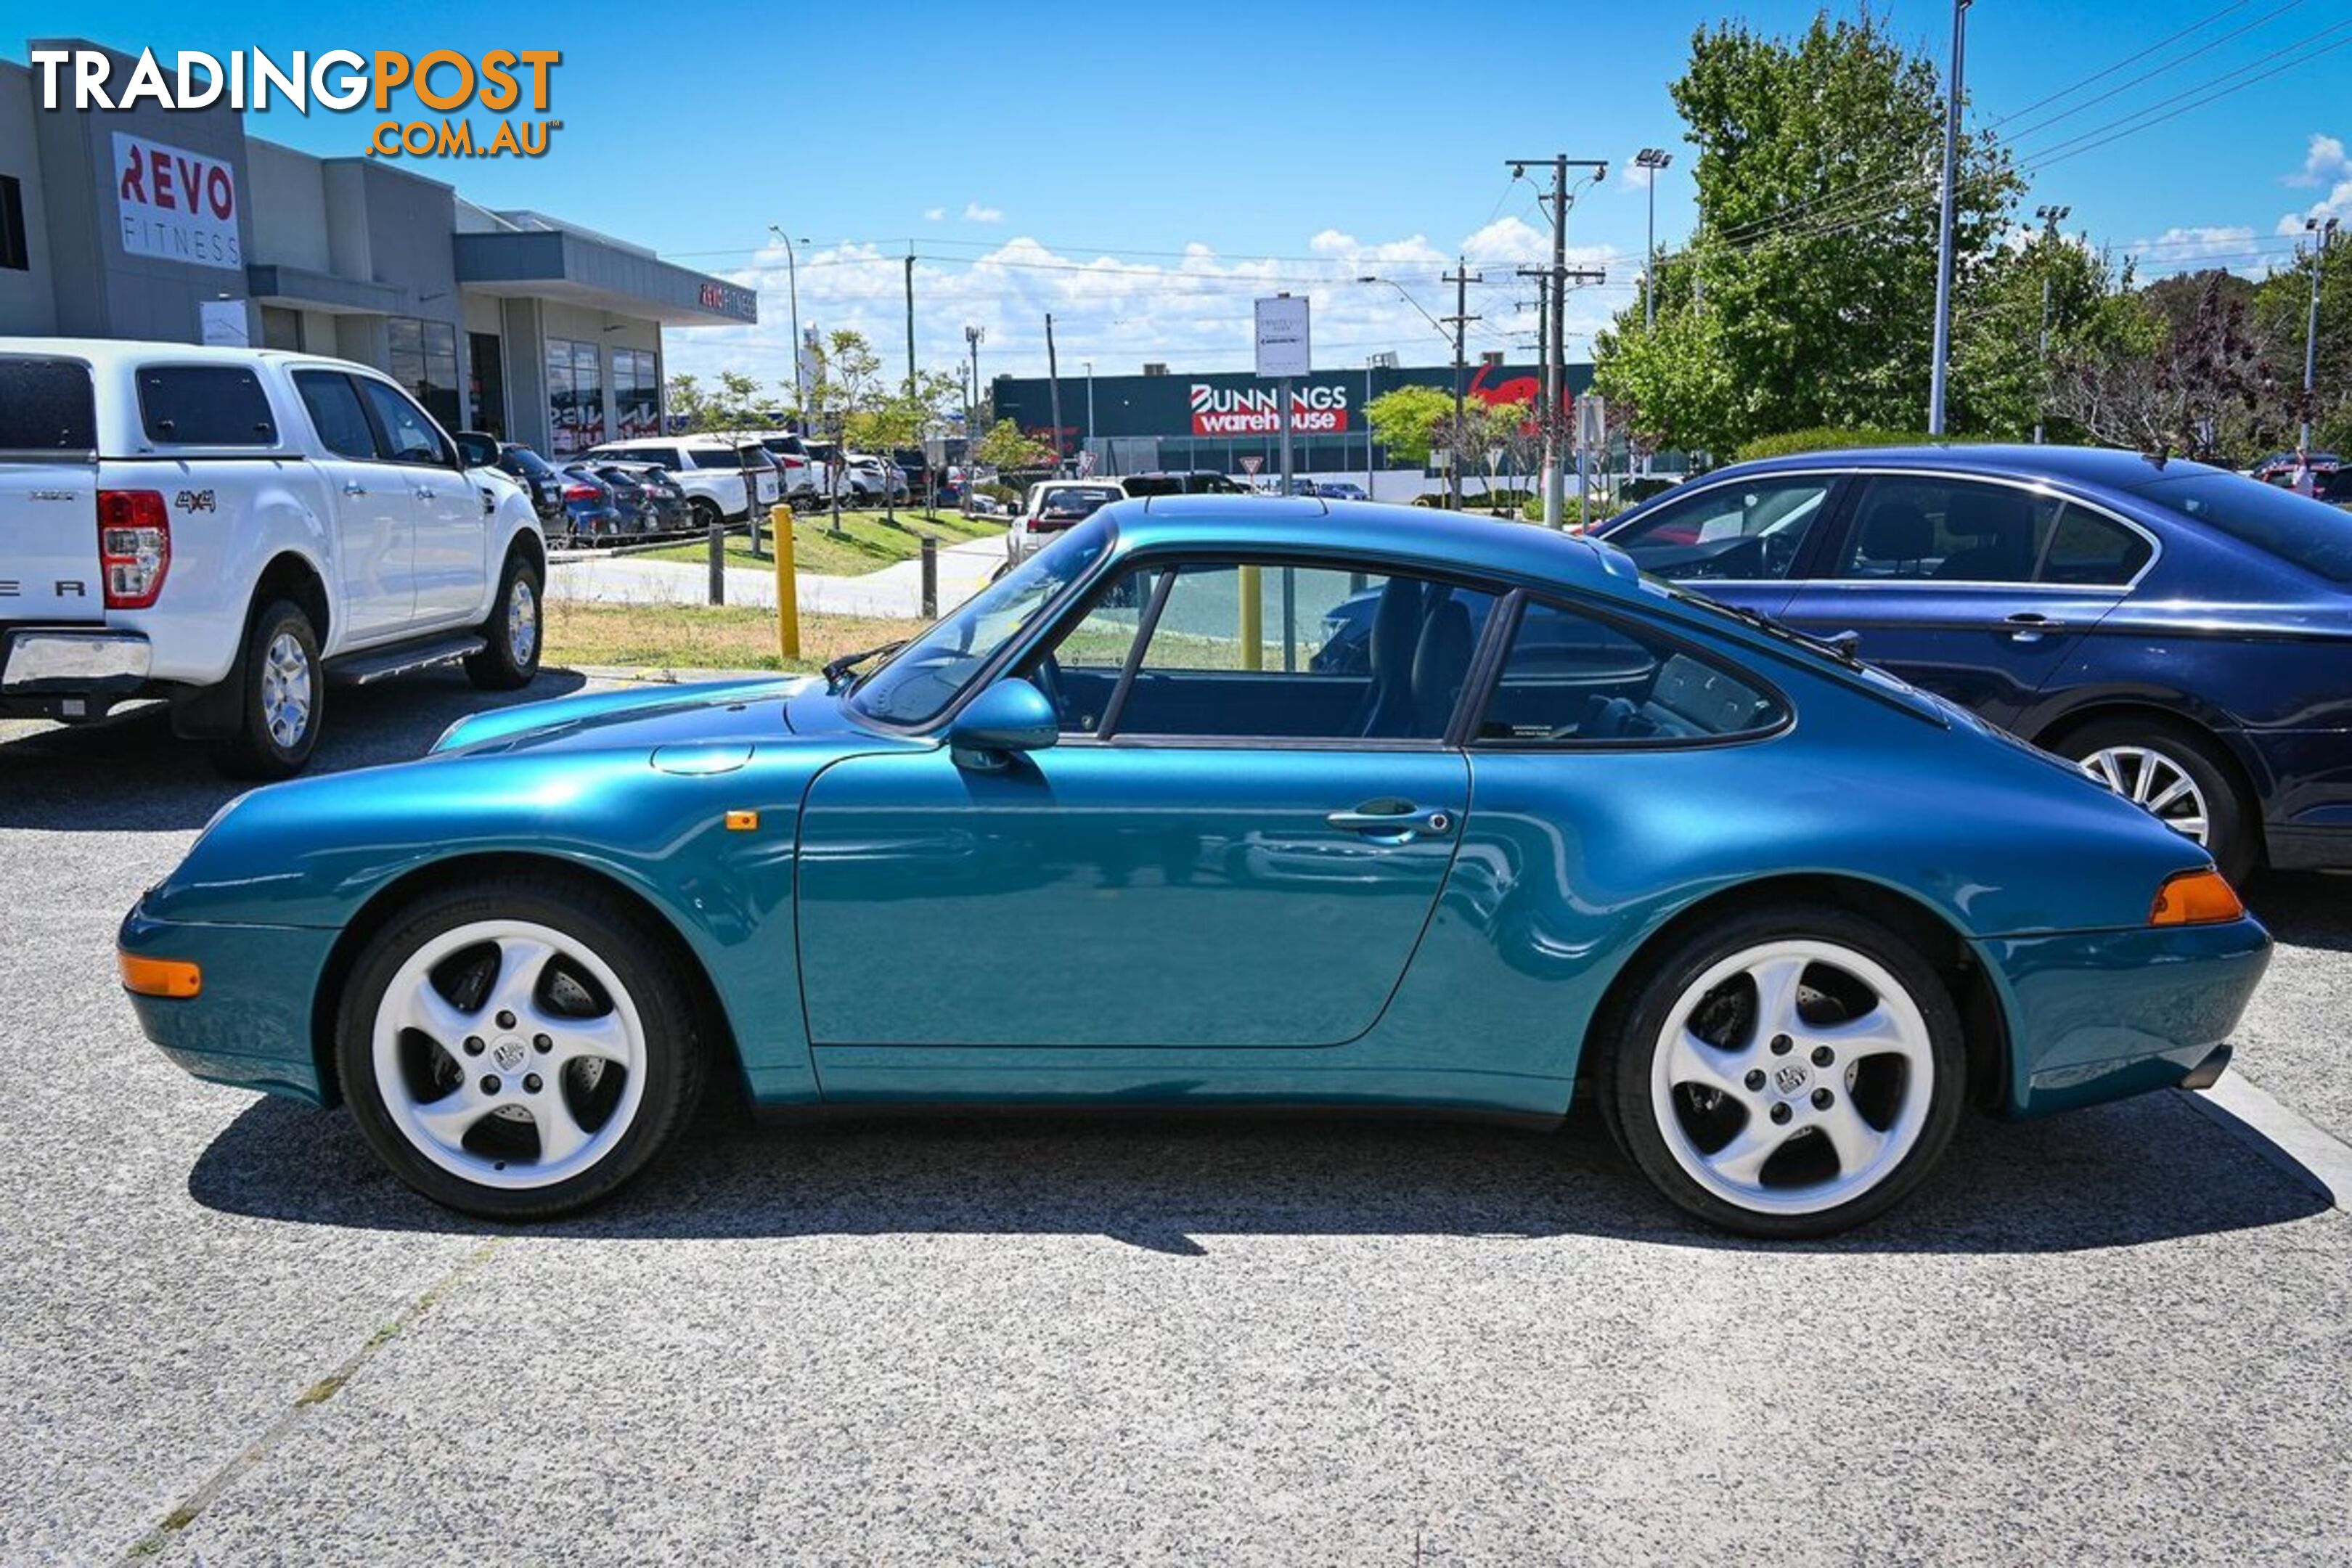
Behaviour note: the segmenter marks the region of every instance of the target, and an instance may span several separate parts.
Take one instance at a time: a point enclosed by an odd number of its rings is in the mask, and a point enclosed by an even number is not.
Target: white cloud
[[[2153,252],[2169,261],[2230,255],[2248,249],[2254,242],[2254,229],[2244,226],[2195,226],[2171,227],[2151,239],[2141,239],[2126,247],[2128,254]]]
[[[944,220],[947,215],[947,209],[941,205],[925,208],[923,215],[924,219],[929,222],[939,222]]]
[[[1245,370],[1250,363],[1252,300],[1285,289],[1312,300],[1316,363],[1329,367],[1361,366],[1371,352],[1396,351],[1408,364],[1436,365],[1450,360],[1450,342],[1428,319],[1451,313],[1454,289],[1440,280],[1460,253],[1488,280],[1469,289],[1471,356],[1499,348],[1516,363],[1535,359],[1534,280],[1515,276],[1517,264],[1539,264],[1549,254],[1549,234],[1512,217],[1442,245],[1421,234],[1370,241],[1328,227],[1286,247],[1288,256],[1229,257],[1194,242],[1172,257],[1086,255],[1058,251],[1030,236],[1013,237],[974,258],[919,256],[915,281],[919,356],[924,366],[953,372],[965,357],[964,326],[982,327],[981,372],[1033,374],[1045,371],[1044,316],[1052,311],[1064,371],[1091,358],[1100,374],[1131,374],[1151,360],[1186,370]],[[891,346],[903,343],[903,252],[847,244],[802,249],[797,278],[802,325],[863,331],[895,368]],[[667,336],[671,368],[708,376],[722,369],[740,370],[771,384],[789,384],[792,370],[785,253],[772,245],[729,278],[759,292],[759,326],[677,330]],[[1630,296],[1623,287],[1573,291],[1564,322],[1573,355]],[[1570,265],[1608,268],[1612,283],[1631,284],[1639,258],[1601,247],[1573,247]]]
[[[1001,208],[982,205],[977,202],[969,202],[962,216],[966,221],[983,224],[995,224],[1003,221],[1004,215]]]
[[[2293,186],[2311,187],[2336,183],[2352,177],[2352,159],[2347,159],[2346,146],[2341,139],[2315,132],[2310,138],[2304,165],[2299,172],[2282,177],[2282,183]]]

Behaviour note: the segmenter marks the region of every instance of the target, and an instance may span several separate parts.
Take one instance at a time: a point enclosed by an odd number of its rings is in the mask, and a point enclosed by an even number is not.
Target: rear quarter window
[[[2338,584],[2352,584],[2352,514],[2326,503],[2236,474],[2207,472],[2160,479],[2132,487],[2133,494],[2187,516],[2224,535]]]
[[[91,452],[97,447],[95,404],[90,370],[80,363],[59,360],[0,358],[0,452]]]
[[[257,374],[242,365],[163,365],[142,368],[135,375],[142,425],[147,440],[160,445],[274,447],[279,443],[274,414]]]

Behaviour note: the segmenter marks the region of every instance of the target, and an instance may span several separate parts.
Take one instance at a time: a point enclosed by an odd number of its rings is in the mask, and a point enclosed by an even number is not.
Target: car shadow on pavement
[[[2301,947],[2352,952],[2352,929],[2344,919],[2347,895],[2352,892],[2352,880],[2337,874],[2273,872],[2253,879],[2244,898],[2249,909],[2280,942]]]
[[[163,705],[154,703],[85,726],[0,727],[0,827],[66,831],[150,831],[200,827],[225,803],[253,785],[217,773],[204,744],[173,737]],[[311,775],[416,758],[456,720],[479,711],[568,695],[586,684],[574,671],[549,668],[522,691],[479,690],[455,668],[443,668],[365,686],[331,689],[320,740],[308,772]]]
[[[749,1127],[739,1117],[709,1112],[656,1165],[605,1206],[526,1233],[619,1241],[928,1234],[1097,1234],[1167,1255],[1202,1255],[1233,1234],[1451,1235],[1506,1240],[1581,1235],[1664,1245],[1754,1247],[1685,1221],[1653,1193],[1587,1113],[1556,1134],[1441,1123],[1076,1115],[896,1118]],[[1941,1169],[1903,1206],[1857,1233],[1800,1249],[1846,1252],[2038,1254],[2121,1247],[2284,1223],[2326,1211],[2329,1202],[2171,1091],[2042,1121],[2007,1124],[1971,1117]],[[381,1167],[343,1114],[265,1099],[242,1112],[201,1155],[189,1178],[191,1195],[210,1208],[281,1223],[489,1235],[503,1229],[432,1205]]]

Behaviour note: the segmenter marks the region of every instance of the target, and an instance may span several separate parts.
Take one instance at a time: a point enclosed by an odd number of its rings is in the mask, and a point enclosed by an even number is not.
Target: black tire
[[[1966,1055],[1960,1017],[1940,977],[1906,941],[1874,921],[1831,907],[1793,904],[1760,909],[1703,923],[1663,952],[1640,958],[1643,979],[1620,994],[1596,1024],[1595,1042],[1601,1054],[1593,1079],[1604,1121],[1617,1143],[1667,1200],[1708,1224],[1738,1235],[1773,1239],[1802,1239],[1833,1235],[1881,1215],[1924,1180],[1953,1137],[1966,1096]],[[1732,1201],[1695,1178],[1670,1146],[1653,1094],[1654,1062],[1679,1003],[1717,965],[1767,944],[1790,941],[1827,944],[1871,961],[1893,978],[1916,1007],[1924,1028],[1932,1077],[1913,1142],[1874,1182],[1844,1201],[1802,1213],[1777,1212]],[[1842,1092],[1853,1099],[1857,1063],[1835,1064],[1806,1066],[1814,1077],[1791,1093]],[[1801,1054],[1773,1057],[1769,1043],[1748,1040],[1781,1064],[1805,1063]],[[1740,1030],[1738,995],[1729,996],[1728,1027],[1736,1037]],[[1797,1148],[1797,1158],[1830,1152],[1825,1142]],[[1778,1092],[1775,1079],[1759,1084],[1759,1105]],[[1904,1097],[1917,1088],[1906,1071],[1895,1075]],[[1835,1000],[1814,991],[1817,1008]],[[1815,982],[1825,978],[1818,966],[1805,972]],[[1680,1108],[1682,1090],[1673,1090],[1668,1101]],[[1792,1197],[1804,1190],[1800,1180],[1788,1188]],[[1791,1140],[1803,1125],[1791,1122]]]
[[[689,507],[695,530],[706,535],[713,525],[723,525],[724,516],[716,503],[705,497],[697,497],[691,500]]]
[[[518,689],[529,685],[539,671],[544,637],[543,585],[541,572],[524,550],[511,551],[500,579],[489,617],[477,629],[486,641],[486,648],[464,660],[465,670],[476,688],[492,690]]]
[[[301,772],[312,755],[324,717],[326,687],[317,633],[308,612],[289,600],[272,600],[258,607],[249,626],[240,668],[236,731],[215,743],[214,756],[220,772],[236,778],[258,781],[283,779]],[[289,700],[299,701],[301,715],[299,730],[288,732]],[[296,666],[300,671],[301,694],[296,699],[288,688]]]
[[[2126,795],[2139,787],[2141,775],[2135,753],[2147,752],[2189,778],[2204,803],[2207,828],[2203,844],[2225,877],[2238,885],[2258,867],[2262,848],[2257,823],[2216,743],[2186,726],[2150,717],[2121,716],[2096,720],[2063,737],[2051,749],[2079,765],[2104,752],[2124,752],[2115,763]],[[2166,785],[2159,783],[2154,793],[2160,797]]]
[[[587,881],[524,873],[499,876],[424,896],[397,912],[367,943],[353,965],[336,1012],[336,1065],[341,1089],[363,1138],[395,1175],[428,1199],[461,1212],[500,1222],[543,1219],[579,1210],[607,1197],[654,1160],[692,1118],[706,1079],[703,1046],[695,1032],[693,993],[663,933],[650,929],[645,917],[610,891]],[[641,1024],[644,1039],[643,1082],[633,1119],[590,1166],[564,1180],[534,1186],[497,1186],[467,1179],[437,1163],[403,1131],[389,1109],[374,1062],[373,1024],[388,988],[406,963],[429,942],[477,921],[522,921],[551,929],[593,954],[616,976]],[[496,1049],[475,1058],[448,1057],[461,1077],[493,1062]]]

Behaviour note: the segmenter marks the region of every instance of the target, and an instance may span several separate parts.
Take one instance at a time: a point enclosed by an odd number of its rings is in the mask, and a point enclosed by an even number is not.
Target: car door
[[[1028,668],[1061,714],[1063,742],[992,772],[964,765],[946,749],[856,756],[825,770],[810,787],[803,814],[798,888],[800,956],[811,1041],[835,1046],[1039,1048],[1060,1055],[1010,1058],[1045,1070],[1075,1064],[1070,1048],[1338,1047],[1370,1030],[1404,973],[1451,867],[1468,802],[1468,765],[1447,732],[1473,652],[1471,590],[1365,573],[1225,561],[1142,568],[1117,584]],[[1370,583],[1392,608],[1364,671],[1318,670],[1313,656],[1330,604]],[[866,1055],[828,1069],[827,1091],[887,1092],[889,1065]],[[1234,701],[1236,681],[1265,686]]]
[[[2152,542],[2137,528],[2085,503],[2021,482],[1955,475],[1881,473],[1864,477],[1815,578],[1800,584],[1782,612],[1784,620],[1823,636],[1855,631],[1861,657],[2000,724],[2012,723],[2096,623],[2110,614],[2155,551]]]
[[[1602,532],[1607,542],[1623,550],[1644,570],[1691,585],[1710,598],[1774,616],[1788,603],[1794,581],[1810,568],[1843,504],[1847,485],[1836,472],[1758,474],[1697,483],[1639,510]]]
[[[426,624],[463,619],[476,614],[488,597],[486,556],[489,518],[475,483],[456,465],[454,447],[430,416],[402,391],[386,382],[365,376],[354,378],[378,425],[390,461],[408,487],[415,505],[414,563],[415,596],[412,621]]]
[[[406,626],[413,616],[415,601],[414,565],[417,502],[405,471],[394,462],[355,379],[345,372],[320,368],[294,370],[291,377],[327,456],[317,463],[329,486],[333,511],[334,568],[338,586],[340,641],[368,641]]]

